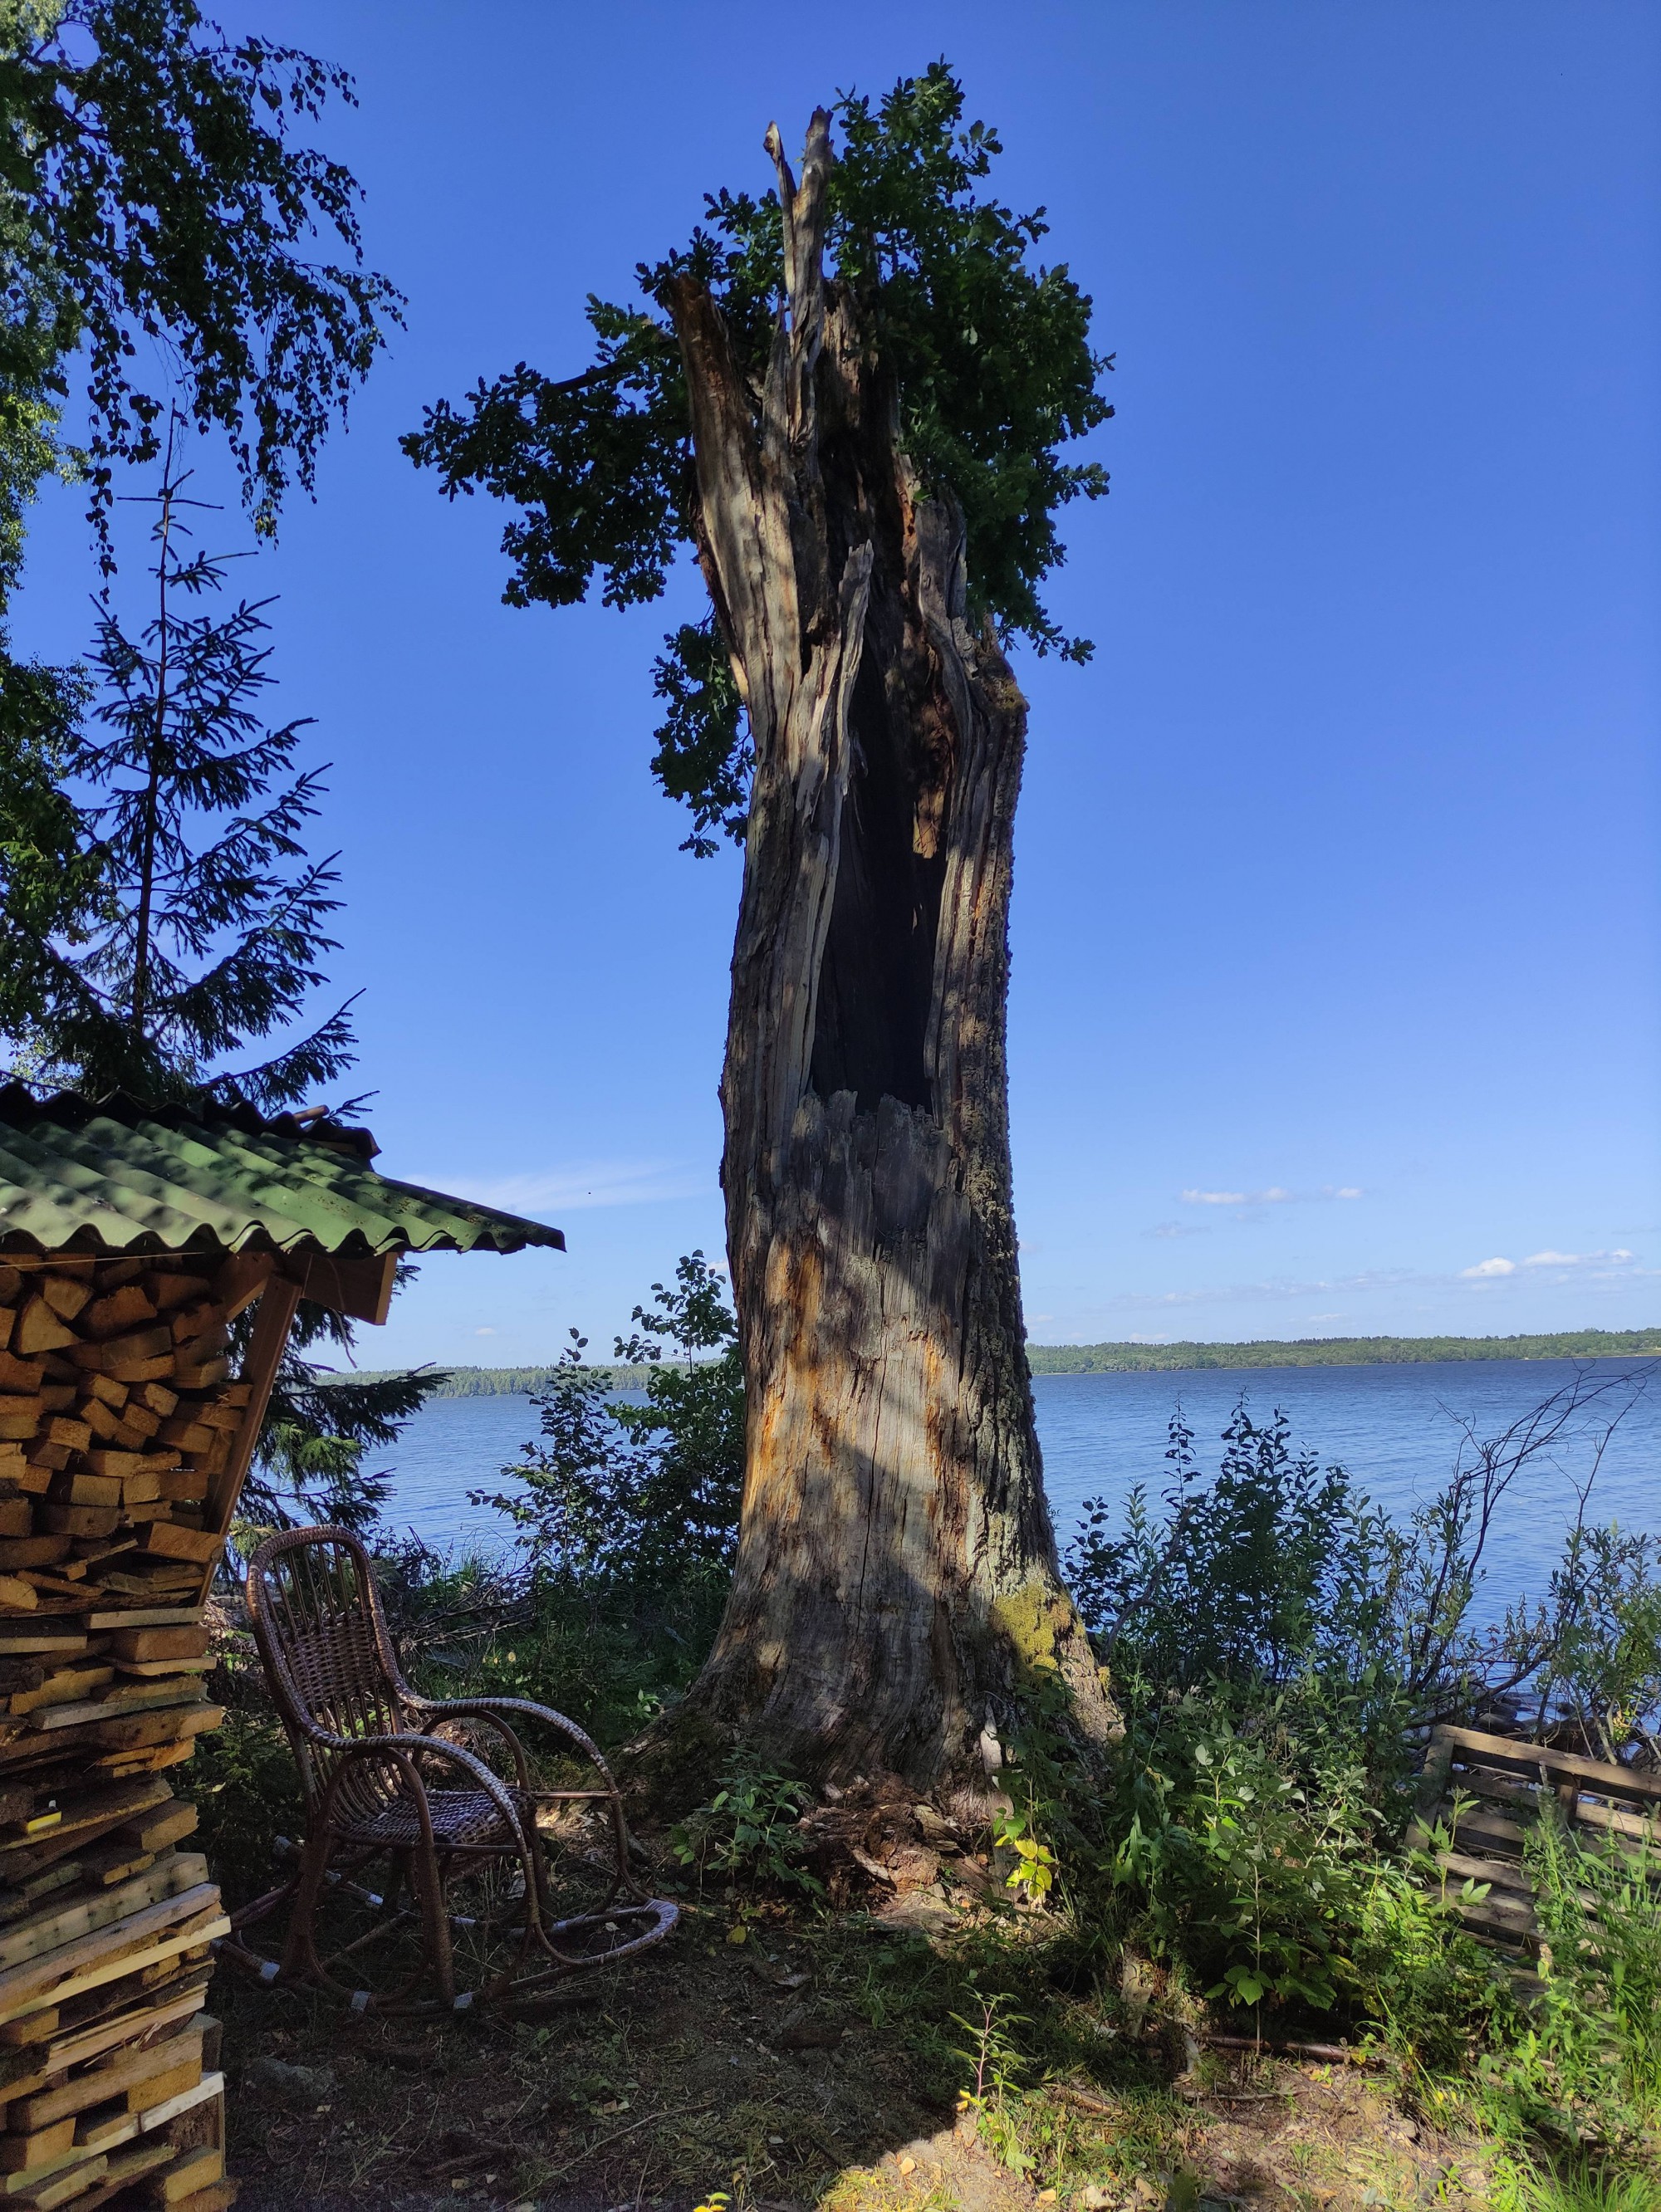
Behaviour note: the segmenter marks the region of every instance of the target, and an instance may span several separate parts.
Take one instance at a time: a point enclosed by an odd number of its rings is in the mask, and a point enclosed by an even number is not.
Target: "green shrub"
[[[648,1368],[644,1405],[616,1399],[610,1369],[588,1366],[578,1331],[548,1389],[537,1398],[543,1439],[504,1473],[519,1486],[509,1492],[471,1493],[474,1503],[496,1506],[516,1530],[517,1569],[492,1568],[493,1587],[472,1609],[459,1581],[478,1567],[453,1569],[425,1555],[406,1560],[401,1614],[424,1650],[421,1685],[436,1696],[470,1691],[520,1696],[556,1706],[608,1746],[629,1738],[688,1686],[709,1650],[724,1607],[743,1477],[745,1402],[733,1320],[717,1274],[697,1251],[678,1261],[673,1285],[654,1284],[652,1304],[634,1309],[636,1334],[615,1342],[617,1361]]]
[[[1132,1786],[1133,1810],[1113,1857],[1114,1877],[1138,1895],[1136,1932],[1157,1957],[1184,1962],[1210,1998],[1250,2008],[1265,2001],[1323,2011],[1335,2004],[1345,1969],[1337,1950],[1336,1930],[1353,1919],[1355,1838],[1341,1817],[1311,1808],[1305,1792],[1263,1747],[1239,1735],[1199,1697],[1189,1697],[1168,1711],[1158,1741],[1146,1740]]]
[[[732,1882],[771,1882],[819,1894],[823,1887],[804,1863],[806,1850],[798,1822],[812,1797],[808,1787],[746,1757],[730,1765],[716,1794],[671,1831],[671,1845],[680,1863],[696,1870],[700,1884],[711,1875]]]
[[[1406,2065],[1409,2078],[1445,2081],[1471,2076],[1482,2053],[1509,2047],[1518,2034],[1521,2015],[1504,1960],[1482,1948],[1461,1927],[1452,1902],[1426,1880],[1433,1864],[1427,1857],[1407,1863],[1374,1856],[1358,1869],[1350,1899],[1354,1917],[1347,1944],[1354,2014]]]
[[[654,1306],[634,1309],[637,1333],[614,1341],[617,1360],[650,1367],[643,1407],[614,1400],[610,1370],[586,1364],[587,1340],[576,1330],[551,1383],[532,1401],[540,1410],[542,1438],[520,1463],[503,1471],[522,1486],[514,1492],[472,1492],[473,1502],[492,1504],[514,1523],[521,1552],[534,1566],[633,1583],[672,1581],[685,1572],[729,1566],[735,1545],[745,1453],[745,1394],[733,1319],[719,1279],[699,1250],[678,1261],[675,1285],[653,1285]]]
[[[1578,1437],[1596,1458],[1636,1393],[1635,1379],[1578,1376],[1494,1441],[1463,1443],[1447,1488],[1402,1529],[1377,1514],[1342,1471],[1293,1450],[1284,1416],[1260,1427],[1239,1407],[1226,1428],[1218,1474],[1202,1481],[1189,1428],[1172,1421],[1164,1514],[1135,1491],[1116,1533],[1095,1500],[1067,1558],[1070,1581],[1111,1676],[1125,1720],[1125,1744],[1107,1794],[1054,1747],[1066,1734],[1053,1723],[1024,1744],[1012,1788],[1060,1857],[1059,1885],[1084,1917],[1144,1945],[1212,2000],[1244,2008],[1332,2014],[1372,2027],[1427,2071],[1469,2069],[1484,2056],[1534,2125],[1551,2094],[1572,2102],[1594,2048],[1619,2046],[1626,2103],[1641,2108],[1656,2067],[1658,1978],[1649,1929],[1653,1893],[1639,1877],[1579,1866],[1579,1886],[1598,1887],[1601,1936],[1558,1949],[1544,2027],[1525,2027],[1505,1983],[1445,1909],[1422,1896],[1404,1843],[1410,1774],[1431,1721],[1465,1713],[1487,1686],[1519,1688],[1607,1753],[1643,1737],[1661,1686],[1661,1598],[1650,1540],[1581,1524],[1573,1531],[1543,1605],[1516,1607],[1496,1628],[1472,1624],[1483,1552],[1503,1503],[1524,1469]],[[1541,1857],[1542,1878],[1573,1889],[1561,1864]]]
[[[1338,1466],[1321,1470],[1312,1455],[1293,1453],[1287,1418],[1277,1413],[1267,1427],[1256,1426],[1241,1404],[1225,1429],[1220,1472],[1208,1485],[1200,1481],[1193,1434],[1178,1410],[1171,1423],[1166,1457],[1171,1469],[1163,1521],[1151,1514],[1145,1486],[1136,1486],[1124,1508],[1123,1534],[1110,1535],[1108,1510],[1102,1499],[1086,1500],[1084,1521],[1067,1560],[1070,1587],[1118,1682],[1182,1692],[1202,1683],[1234,1682],[1282,1686],[1311,1672],[1355,1674],[1376,1653],[1388,1613],[1386,1526]]]
[[[1490,2124],[1516,2140],[1530,2136],[1623,2148],[1640,2143],[1661,2121],[1661,1863],[1650,1848],[1589,1850],[1568,1831],[1548,1798],[1524,1845],[1541,1936],[1539,1995],[1512,2048],[1487,2056],[1481,2065],[1482,2110]]]
[[[520,1622],[494,1637],[459,1686],[455,1677],[429,1669],[426,1683],[434,1695],[455,1696],[477,1688],[481,1693],[527,1698],[563,1711],[608,1748],[636,1734],[690,1683],[711,1642],[726,1600],[726,1575],[708,1570],[690,1571],[659,1588],[607,1577],[547,1575],[534,1578]]]
[[[1589,1753],[1615,1761],[1634,1741],[1656,1758],[1661,1751],[1653,1723],[1661,1701],[1661,1539],[1618,1528],[1576,1525],[1552,1580],[1547,1613],[1561,1625],[1535,1686],[1536,1712],[1541,1718],[1554,1711],[1576,1730]]]

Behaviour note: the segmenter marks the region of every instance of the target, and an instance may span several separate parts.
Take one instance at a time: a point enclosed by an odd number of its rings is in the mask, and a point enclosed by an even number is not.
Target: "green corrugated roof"
[[[368,1164],[378,1148],[367,1130],[321,1119],[282,1115],[268,1121],[246,1105],[149,1108],[121,1097],[92,1101],[66,1091],[40,1101],[16,1083],[0,1090],[0,1251],[271,1250],[364,1256],[395,1251],[514,1251],[530,1245],[564,1249],[557,1229],[383,1176]]]

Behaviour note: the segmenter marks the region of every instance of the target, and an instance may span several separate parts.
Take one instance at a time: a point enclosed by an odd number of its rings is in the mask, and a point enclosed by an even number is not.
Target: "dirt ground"
[[[970,2026],[944,2009],[973,1974],[975,1934],[916,1910],[753,1922],[735,1946],[729,1911],[689,1903],[683,1925],[662,1948],[533,2013],[432,2024],[354,2019],[299,1993],[265,1992],[222,1970],[214,1991],[231,2084],[231,2162],[248,2212],[431,2212],[437,2205],[557,2212],[687,2212],[725,2191],[735,2212],[1145,2212],[1247,2207],[1270,2212],[1481,2205],[1487,2197],[1480,2156],[1404,2114],[1383,2074],[1352,2065],[1197,2051],[1142,2007],[1108,2005],[1042,1980],[1024,2005],[1049,2007],[1048,2047],[1067,2057],[1025,2079],[1013,2128],[977,2124],[955,2094],[970,2080]]]

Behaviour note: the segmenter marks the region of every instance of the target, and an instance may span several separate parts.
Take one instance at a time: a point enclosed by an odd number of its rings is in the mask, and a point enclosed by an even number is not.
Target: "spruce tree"
[[[173,408],[229,448],[250,514],[269,531],[291,482],[310,490],[320,441],[370,367],[401,304],[387,279],[362,267],[356,179],[311,139],[329,102],[354,100],[347,72],[253,33],[228,40],[192,0],[10,0],[0,11],[0,1032],[14,1036],[36,1012],[63,1025],[75,1008],[52,996],[67,979],[38,949],[80,927],[97,892],[73,803],[62,788],[71,736],[87,697],[81,672],[13,655],[5,620],[21,572],[29,507],[41,483],[55,475],[79,483],[89,495],[95,559],[108,575],[115,556],[110,526],[119,473],[158,459]]]
[[[319,771],[295,763],[304,719],[268,727],[259,712],[271,684],[266,599],[220,606],[229,560],[192,544],[203,503],[191,498],[171,441],[161,482],[152,499],[149,611],[141,625],[126,619],[109,586],[100,595],[92,665],[102,682],[95,703],[67,748],[67,788],[78,796],[98,893],[79,928],[46,948],[51,989],[22,1036],[25,1059],[44,1079],[74,1083],[94,1095],[118,1090],[153,1103],[198,1092],[243,1097],[267,1113],[296,1103],[349,1066],[352,1039],[347,1005],[254,1064],[229,1068],[226,1060],[292,1024],[324,979],[319,961],[338,946],[327,929],[338,904],[334,857],[317,861],[306,854],[303,834],[322,794]]]

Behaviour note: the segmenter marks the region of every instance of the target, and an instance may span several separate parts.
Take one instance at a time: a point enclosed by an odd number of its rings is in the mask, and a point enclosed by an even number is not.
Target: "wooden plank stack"
[[[1439,1829],[1450,1839],[1436,1854],[1445,1894],[1458,1905],[1460,1920],[1478,1937],[1507,1950],[1532,1953],[1540,1948],[1533,1891],[1522,1860],[1527,1832],[1546,1799],[1553,1800],[1573,1834],[1592,1849],[1641,1853],[1652,1869],[1661,1844],[1661,1776],[1512,1738],[1448,1725],[1433,1729],[1421,1780],[1411,1842],[1426,1849]],[[1490,1887],[1481,1900],[1461,1902],[1457,1893],[1467,1881]]]
[[[229,1927],[204,1858],[187,1846],[198,1814],[172,1786],[199,1736],[222,1717],[204,1690],[210,1662],[201,1615],[260,1412],[253,1386],[228,1379],[228,1323],[259,1284],[244,1263],[173,1258],[104,1260],[62,1254],[0,1263],[0,2212],[167,2204],[180,2212],[223,2212],[235,2190],[223,2177],[223,2112],[216,2026],[203,2009],[214,1941]]]

